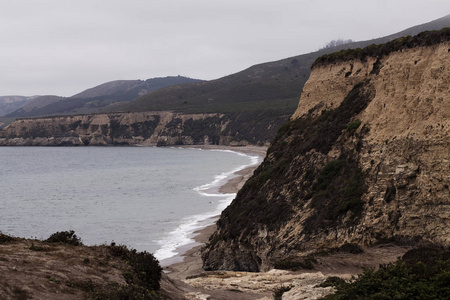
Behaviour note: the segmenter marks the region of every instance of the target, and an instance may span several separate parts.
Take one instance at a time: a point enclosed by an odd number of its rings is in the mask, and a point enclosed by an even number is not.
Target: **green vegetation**
[[[46,251],[47,249],[41,246],[36,246],[33,242],[32,244],[29,248],[29,250],[34,251],[40,252],[42,251]]]
[[[133,273],[128,273],[124,276],[128,284],[133,285],[138,285],[143,287],[149,290],[159,290],[160,286],[160,281],[162,269],[157,261],[153,255],[145,251],[141,252],[137,252],[135,249],[129,250],[125,245],[118,245],[112,244],[110,247],[110,251],[113,256],[126,260],[133,269]]]
[[[351,211],[350,222],[357,221],[364,204],[360,197],[365,190],[364,179],[356,160],[352,158],[353,153],[346,153],[336,162],[332,162],[320,172],[317,163],[308,159],[311,149],[323,154],[328,153],[338,138],[346,129],[351,119],[365,108],[375,96],[374,87],[367,81],[356,84],[343,101],[340,106],[333,110],[325,111],[318,117],[306,117],[289,121],[280,128],[272,145],[268,151],[268,157],[255,171],[252,177],[239,192],[236,199],[223,213],[223,218],[218,222],[219,226],[225,226],[223,219],[227,220],[226,238],[235,238],[245,233],[255,232],[260,225],[267,226],[268,230],[273,230],[283,224],[310,199],[313,198],[311,207],[316,208],[313,216],[308,219],[305,228],[306,232],[337,225],[347,213]],[[302,179],[301,183],[297,185],[299,175]]]
[[[360,120],[356,120],[352,122],[347,126],[347,131],[351,134],[349,135],[354,135],[354,134],[356,131],[360,126],[362,122]]]
[[[317,261],[314,257],[310,256],[305,256],[307,257],[286,258],[281,260],[274,263],[274,268],[276,269],[285,270],[296,271],[301,269],[305,269],[310,270],[314,268],[314,263],[318,262]]]
[[[346,283],[345,280],[339,277],[335,276],[331,276],[327,278],[323,283],[318,286],[321,287],[337,287],[342,285]]]
[[[219,115],[213,117],[209,117],[203,120],[197,120],[189,119],[185,121],[183,128],[182,136],[189,136],[193,139],[195,144],[204,144],[204,137],[207,136],[210,143],[215,145],[219,144],[220,136],[220,124],[221,124]]]
[[[313,190],[316,192],[322,191],[327,189],[329,186],[331,182],[341,171],[346,164],[346,160],[342,159],[338,160],[331,161],[323,167],[318,176],[316,184],[313,186]]]
[[[107,288],[100,288],[96,286],[91,282],[81,285],[77,283],[77,287],[87,292],[87,299],[97,300],[104,299],[122,300],[123,299],[142,299],[147,300],[163,299],[158,292],[160,289],[160,282],[162,269],[153,255],[145,251],[139,253],[134,249],[129,249],[123,245],[116,246],[113,242],[108,248],[111,256],[119,258],[127,262],[131,269],[123,273],[127,285],[112,284]],[[52,234],[45,242],[73,245],[78,246],[82,245],[80,238],[76,236],[73,230],[68,231],[63,231]],[[45,251],[44,247],[36,247],[32,243],[33,251]],[[82,263],[89,264],[91,259],[85,257]],[[59,284],[59,280],[51,278],[49,280]],[[74,286],[74,283],[69,283],[69,285]]]
[[[9,243],[14,241],[16,239],[12,237],[4,234],[0,232],[0,244]]]
[[[53,234],[47,239],[45,241],[49,243],[55,243],[66,244],[75,246],[79,246],[83,245],[81,239],[77,236],[73,230],[69,230],[71,231],[65,231],[57,232]]]
[[[366,189],[364,182],[363,175],[356,161],[355,161],[348,156],[337,160],[329,162],[320,172],[316,182],[312,187],[311,200],[311,207],[315,209],[315,213],[305,221],[304,230],[307,234],[313,232],[320,228],[333,227],[337,225],[338,221],[350,211],[351,215],[349,221],[350,223],[354,223],[361,214],[364,204],[361,198]]]
[[[129,249],[123,245],[118,246],[113,243],[107,247],[110,256],[118,258],[126,262],[129,267],[123,273],[126,284],[111,283],[107,286],[101,287],[95,284],[92,280],[71,282],[65,282],[66,286],[79,289],[85,292],[85,298],[89,300],[101,300],[105,299],[116,300],[122,300],[126,299],[137,300],[157,300],[164,299],[159,292],[160,288],[160,282],[162,269],[153,255],[147,252],[138,252],[134,249]],[[88,257],[83,260],[84,265],[92,262]],[[58,281],[50,279],[56,283]]]
[[[366,61],[368,57],[375,57],[380,58],[394,52],[421,46],[430,46],[450,40],[450,27],[435,31],[426,31],[414,36],[410,36],[402,37],[386,43],[377,45],[373,44],[362,49],[360,48],[343,50],[329,54],[320,57],[313,63],[312,68],[335,63],[343,61],[356,60]],[[378,59],[374,66],[375,73],[379,70],[380,66],[379,60]]]
[[[288,157],[293,155],[288,153],[294,148],[296,149],[296,155],[301,154],[305,154],[313,149],[325,154],[329,152],[333,144],[342,133],[342,130],[346,129],[352,117],[362,111],[368,105],[375,95],[374,87],[370,84],[370,80],[356,84],[343,101],[339,107],[333,110],[323,111],[321,115],[315,118],[308,117],[295,119],[286,123],[279,131],[276,138],[268,151],[280,157]],[[289,136],[295,136],[295,139],[291,139],[288,147],[283,146],[283,140],[289,140]]]
[[[364,176],[358,164],[358,149],[343,150],[346,139],[338,139],[342,136],[348,138],[347,128],[351,120],[367,106],[375,95],[374,88],[368,80],[355,85],[340,105],[334,110],[324,111],[319,116],[311,115],[289,121],[280,128],[264,162],[257,168],[252,176],[238,193],[236,199],[223,212],[217,224],[220,229],[212,238],[206,247],[210,252],[218,246],[217,240],[239,240],[240,245],[255,235],[261,234],[261,230],[276,231],[304,209],[308,201],[313,209],[303,224],[303,235],[322,230],[327,231],[338,226],[346,226],[354,224],[358,221],[365,204],[361,197],[366,189]],[[243,263],[236,262],[234,270],[258,271],[259,265],[257,254],[243,251],[239,248],[232,251],[240,251],[240,261],[247,257]],[[292,269],[311,266],[306,262],[294,259],[273,260],[278,268]],[[272,245],[271,252],[284,248],[288,251],[297,247],[292,241],[295,237],[290,236],[285,244]],[[341,155],[337,160],[329,162],[327,155],[333,147],[341,149]],[[366,131],[362,131],[355,135],[356,139],[360,139]]]
[[[96,113],[110,105],[115,106],[121,102],[127,102],[137,98],[145,91],[150,92],[170,86],[201,82],[202,80],[193,79],[180,76],[173,76],[169,77],[148,79],[144,81],[140,80],[129,80],[110,82],[89,89],[71,97],[43,96],[37,98],[30,101],[33,105],[33,109],[19,109],[10,113],[7,117],[21,118],[28,117],[47,116],[66,115],[85,114]]]
[[[124,285],[112,284],[108,287],[100,291],[96,291],[90,292],[86,298],[88,300],[102,300],[106,299],[111,300],[161,300],[166,299],[155,291],[149,290],[143,287],[136,285]]]
[[[405,254],[403,258],[394,263],[383,265],[376,271],[373,269],[365,269],[362,275],[358,276],[353,282],[346,283],[341,280],[329,278],[324,284],[329,285],[334,285],[338,291],[334,294],[322,298],[327,300],[342,299],[433,299],[450,299],[450,253],[445,251],[427,248],[413,250]]]

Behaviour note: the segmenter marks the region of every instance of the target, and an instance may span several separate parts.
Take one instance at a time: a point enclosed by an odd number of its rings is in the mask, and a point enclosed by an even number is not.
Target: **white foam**
[[[227,194],[218,193],[218,188],[237,175],[235,173],[240,171],[246,168],[260,163],[262,157],[249,155],[239,152],[228,150],[210,150],[214,151],[230,152],[242,156],[248,157],[250,160],[250,164],[243,165],[236,168],[229,172],[222,173],[215,176],[214,180],[210,183],[194,188],[201,196],[222,198],[218,203],[214,211],[212,211],[184,218],[179,226],[165,237],[157,242],[161,247],[153,254],[160,262],[174,257],[180,254],[178,251],[182,246],[190,245],[194,246],[198,244],[193,238],[196,236],[195,231],[213,224],[214,220],[211,218],[218,215],[232,202],[236,195],[235,193]]]
[[[219,196],[223,196],[223,194],[215,194],[218,192],[218,188],[223,185],[232,178],[238,176],[234,174],[248,167],[250,167],[260,163],[262,157],[258,156],[254,156],[239,152],[228,150],[212,150],[210,151],[224,152],[233,153],[242,156],[250,158],[250,164],[243,165],[236,168],[228,172],[225,172],[215,176],[215,180],[210,183],[194,188],[195,191],[204,196],[215,197]]]

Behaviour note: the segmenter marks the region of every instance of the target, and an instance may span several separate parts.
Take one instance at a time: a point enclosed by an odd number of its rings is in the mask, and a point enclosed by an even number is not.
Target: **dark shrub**
[[[296,271],[300,269],[306,269],[310,270],[314,268],[314,263],[316,263],[317,262],[314,257],[311,257],[307,256],[309,257],[297,258],[289,258],[281,260],[275,263],[274,266],[275,269],[286,270]]]
[[[338,248],[340,252],[348,253],[353,254],[359,254],[364,252],[364,251],[359,245],[351,243],[347,243]]]
[[[5,235],[0,232],[0,244],[7,243],[11,242],[15,240],[16,239],[10,236],[6,235]]]
[[[352,122],[347,126],[347,130],[352,136],[360,126],[362,122],[360,120],[356,120]]]
[[[127,283],[141,286],[149,290],[154,290],[156,291],[160,289],[160,282],[162,269],[154,256],[146,251],[138,252],[134,249],[129,249],[123,245],[116,246],[112,244],[109,248],[112,255],[120,258],[128,262],[133,269],[133,272],[127,272],[124,276]]]
[[[71,231],[65,231],[57,232],[53,234],[46,240],[44,241],[51,243],[56,243],[67,244],[77,246],[83,245],[81,239],[77,236],[73,230],[69,230]]]
[[[377,272],[373,269],[367,269],[354,281],[350,283],[341,283],[336,285],[337,291],[335,294],[329,295],[322,299],[450,299],[450,259],[443,259],[445,251],[434,248],[419,248],[405,254],[404,258],[396,262],[385,265],[381,265]]]
[[[318,286],[320,287],[337,287],[342,285],[345,284],[345,280],[339,277],[335,276],[329,276],[331,277],[327,277],[327,278],[323,283]]]

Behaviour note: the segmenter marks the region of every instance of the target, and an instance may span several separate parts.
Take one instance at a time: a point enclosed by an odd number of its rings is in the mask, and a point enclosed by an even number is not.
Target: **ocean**
[[[130,147],[0,147],[1,168],[0,173],[0,229],[2,233],[18,237],[44,239],[58,231],[74,230],[86,245],[96,245],[114,242],[142,251],[153,253],[158,260],[172,263],[180,260],[179,247],[194,246],[193,232],[213,223],[212,217],[218,215],[234,198],[236,194],[220,194],[217,189],[234,176],[235,172],[260,162],[260,157],[227,150],[207,150],[182,148]]]

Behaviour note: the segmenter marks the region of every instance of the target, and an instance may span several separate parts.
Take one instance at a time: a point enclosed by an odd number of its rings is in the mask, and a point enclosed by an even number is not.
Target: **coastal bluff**
[[[450,28],[439,31],[422,33],[417,36],[398,39],[383,45],[373,45],[366,48],[343,51],[321,57],[313,65],[311,75],[303,90],[298,107],[290,121],[281,127],[263,162],[239,192],[235,200],[222,214],[217,224],[217,230],[211,237],[202,255],[205,270],[265,271],[274,268],[288,268],[294,266],[307,266],[314,262],[315,255],[343,250],[359,252],[369,247],[385,243],[401,245],[436,244],[446,246],[450,244]]]
[[[258,121],[258,116],[249,117],[248,115],[211,113],[212,114],[189,114],[166,111],[145,111],[141,112],[95,114],[26,118],[18,119],[0,131],[0,145],[5,146],[94,146],[117,145],[155,145],[159,146],[182,145],[223,145],[232,146],[255,145],[268,145],[271,137],[275,136],[278,127],[284,122],[285,118],[277,118],[270,122]],[[252,124],[247,121],[251,118]]]

